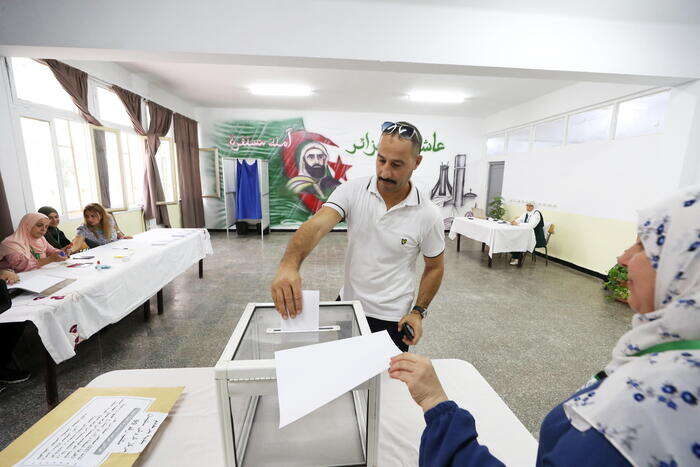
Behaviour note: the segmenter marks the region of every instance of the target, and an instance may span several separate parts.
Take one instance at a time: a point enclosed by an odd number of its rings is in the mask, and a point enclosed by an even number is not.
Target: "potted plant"
[[[605,289],[609,291],[608,299],[618,301],[626,304],[630,294],[627,286],[628,272],[626,267],[618,264],[617,264],[611,268],[608,273],[608,280],[604,284]]]
[[[488,207],[489,207],[488,216],[494,219],[502,220],[506,212],[505,208],[503,206],[503,201],[504,199],[500,196],[495,196],[491,202]]]

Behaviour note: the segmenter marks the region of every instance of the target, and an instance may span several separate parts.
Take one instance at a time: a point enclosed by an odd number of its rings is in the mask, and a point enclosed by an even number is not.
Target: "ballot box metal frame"
[[[273,308],[270,312],[276,313],[273,303],[248,303],[219,359],[215,366],[217,401],[226,465],[230,467],[240,467],[245,464],[246,450],[261,396],[277,396],[275,359],[233,360],[257,308]],[[380,376],[379,374],[350,391],[357,419],[357,428],[365,462],[351,465],[377,466],[379,429]],[[360,301],[335,301],[333,302],[320,302],[320,314],[326,307],[352,306],[360,335],[372,334]],[[239,420],[241,433],[238,442],[235,437],[235,423],[231,398],[240,395],[249,396],[244,412],[243,420]],[[311,332],[331,332],[340,330],[337,326],[321,326],[320,330]],[[266,329],[267,333],[279,333],[280,329]],[[361,400],[366,393],[366,401]],[[366,405],[366,413],[363,406],[363,401]],[[253,353],[259,354],[259,350]]]

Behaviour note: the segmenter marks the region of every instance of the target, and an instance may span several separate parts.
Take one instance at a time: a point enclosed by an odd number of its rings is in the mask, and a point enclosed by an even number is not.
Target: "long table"
[[[218,418],[214,372],[213,368],[180,368],[176,369],[146,369],[114,371],[101,375],[89,383],[88,387],[156,387],[185,386],[184,391],[161,427],[159,432],[139,458],[140,466],[180,466],[191,465],[224,466],[225,462]],[[492,453],[508,466],[531,466],[535,464],[538,443],[502,399],[472,365],[462,360],[433,360],[434,366],[448,396],[462,407],[470,411],[476,420],[479,442],[486,445]],[[378,466],[418,466],[420,438],[425,426],[422,410],[412,400],[404,383],[389,378],[385,371],[381,379],[379,450]]]
[[[491,220],[462,217],[455,217],[450,230],[449,238],[453,240],[457,237],[457,251],[460,251],[460,245],[461,235],[483,243],[482,244],[482,253],[488,245],[488,266],[492,267],[493,254],[515,252],[532,252],[536,244],[534,229],[529,225],[512,225]],[[522,266],[523,259],[521,256],[518,266]]]
[[[52,293],[45,294],[25,293],[14,298],[11,308],[0,315],[0,323],[31,321],[36,327],[45,349],[46,371],[45,375],[48,406],[54,406],[58,400],[56,365],[74,356],[76,346],[106,326],[117,322],[139,307],[143,305],[144,319],[148,319],[150,312],[150,298],[156,295],[159,315],[164,311],[162,288],[194,264],[199,262],[199,277],[203,278],[203,261],[206,256],[214,253],[208,231],[204,229],[154,229],[137,235],[132,239],[125,239],[73,255],[74,258],[95,257],[83,260],[71,259],[65,262],[48,264],[39,270],[41,274],[64,278],[67,285]],[[97,260],[109,269],[95,269]],[[67,267],[77,263],[87,263],[81,266]]]

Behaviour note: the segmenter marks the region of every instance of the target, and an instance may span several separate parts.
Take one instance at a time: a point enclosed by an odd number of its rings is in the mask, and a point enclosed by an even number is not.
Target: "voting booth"
[[[377,465],[378,428],[380,388],[378,375],[306,416],[280,429],[275,360],[276,351],[371,334],[360,301],[321,302],[319,314],[320,325],[318,331],[304,332],[281,331],[280,318],[272,303],[250,303],[246,308],[215,367],[218,409],[227,466],[313,466]]]

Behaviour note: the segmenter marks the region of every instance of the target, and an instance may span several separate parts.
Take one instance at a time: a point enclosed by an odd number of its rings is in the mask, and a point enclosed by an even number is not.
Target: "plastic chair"
[[[551,223],[547,229],[547,233],[545,239],[545,243],[544,247],[540,247],[540,248],[544,248],[545,252],[545,264],[547,267],[548,263],[548,245],[551,235],[553,235],[555,231],[555,225]],[[531,254],[532,256],[532,261],[536,263],[536,257],[535,252],[537,249],[536,247]]]

